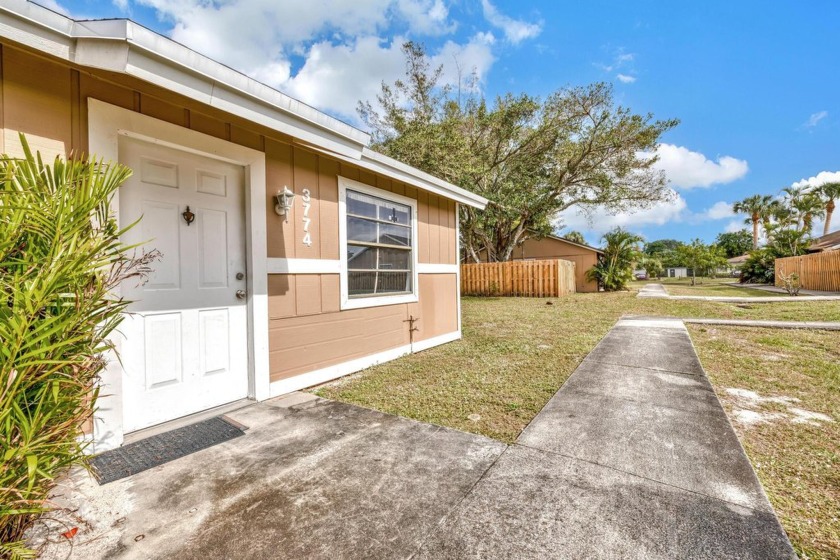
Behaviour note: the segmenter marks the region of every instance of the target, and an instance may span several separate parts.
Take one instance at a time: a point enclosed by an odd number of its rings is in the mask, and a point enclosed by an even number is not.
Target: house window
[[[416,201],[342,178],[340,184],[343,265],[342,270],[342,308],[352,308],[403,302],[416,300]]]

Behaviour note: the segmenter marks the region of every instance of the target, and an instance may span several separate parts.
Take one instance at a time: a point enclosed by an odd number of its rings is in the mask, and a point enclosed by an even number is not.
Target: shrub
[[[740,283],[774,283],[775,279],[775,266],[776,252],[771,248],[765,247],[752,251],[742,267],[740,279]]]
[[[627,285],[633,278],[633,264],[641,257],[637,245],[643,241],[641,237],[619,227],[603,235],[603,239],[606,243],[603,256],[594,267],[586,272],[587,279],[596,281],[607,291],[618,291],[626,289]]]
[[[92,417],[97,396],[98,377],[105,364],[104,354],[111,349],[107,337],[119,324],[126,303],[109,295],[120,282],[143,272],[152,254],[132,260],[120,240],[121,232],[108,209],[116,188],[130,176],[129,168],[92,161],[56,159],[52,165],[44,165],[39,154],[34,157],[22,135],[25,159],[0,158],[0,341],[0,457],[0,557],[23,558],[31,555],[22,542],[23,533],[39,514],[49,509],[46,500],[57,476],[72,465],[88,466],[81,427]]]

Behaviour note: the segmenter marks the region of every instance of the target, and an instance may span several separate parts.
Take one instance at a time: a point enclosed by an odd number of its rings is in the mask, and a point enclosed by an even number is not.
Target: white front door
[[[120,222],[123,226],[143,219],[123,236],[126,244],[142,244],[143,250],[157,249],[162,257],[151,264],[152,271],[144,285],[132,279],[123,284],[123,297],[133,302],[119,330],[124,334],[121,357],[124,372],[122,394],[125,433],[247,397],[248,388],[245,230],[244,214],[245,196],[244,168],[159,145],[120,137],[119,160],[135,172],[121,188],[119,196]],[[183,215],[188,206],[195,220],[189,225]]]

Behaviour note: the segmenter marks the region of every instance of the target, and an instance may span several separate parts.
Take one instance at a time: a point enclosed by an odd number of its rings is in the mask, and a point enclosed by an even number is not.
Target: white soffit
[[[42,52],[78,65],[132,76],[292,137],[301,143],[360,166],[467,205],[483,208],[487,202],[484,198],[369,149],[370,135],[358,129],[288,96],[127,19],[77,21],[25,0],[4,0],[0,8],[0,36]]]

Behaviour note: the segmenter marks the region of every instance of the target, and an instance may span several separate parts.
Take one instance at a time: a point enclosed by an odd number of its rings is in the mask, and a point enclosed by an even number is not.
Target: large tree
[[[765,230],[771,214],[773,210],[773,198],[769,195],[753,195],[733,204],[733,212],[748,215],[746,222],[752,225],[753,250],[758,247],[759,231],[759,224],[765,222]]]
[[[611,86],[602,83],[563,89],[542,100],[525,94],[501,96],[490,102],[477,93],[474,81],[456,91],[441,85],[442,68],[433,68],[422,46],[409,42],[402,47],[406,57],[406,78],[391,85],[383,83],[377,106],[367,101],[359,104],[359,114],[373,133],[374,149],[490,199],[486,211],[464,208],[461,215],[462,241],[469,257],[477,261],[482,250],[492,262],[510,260],[514,249],[529,237],[549,234],[558,213],[573,206],[588,208],[600,206],[614,212],[645,208],[674,196],[663,173],[655,169],[655,149],[661,134],[677,124],[676,120],[655,121],[651,115],[638,115],[614,103]]]
[[[734,232],[727,232],[718,234],[714,243],[717,247],[721,248],[727,258],[731,258],[743,255],[749,252],[752,248],[752,238],[750,232],[744,229]]]

